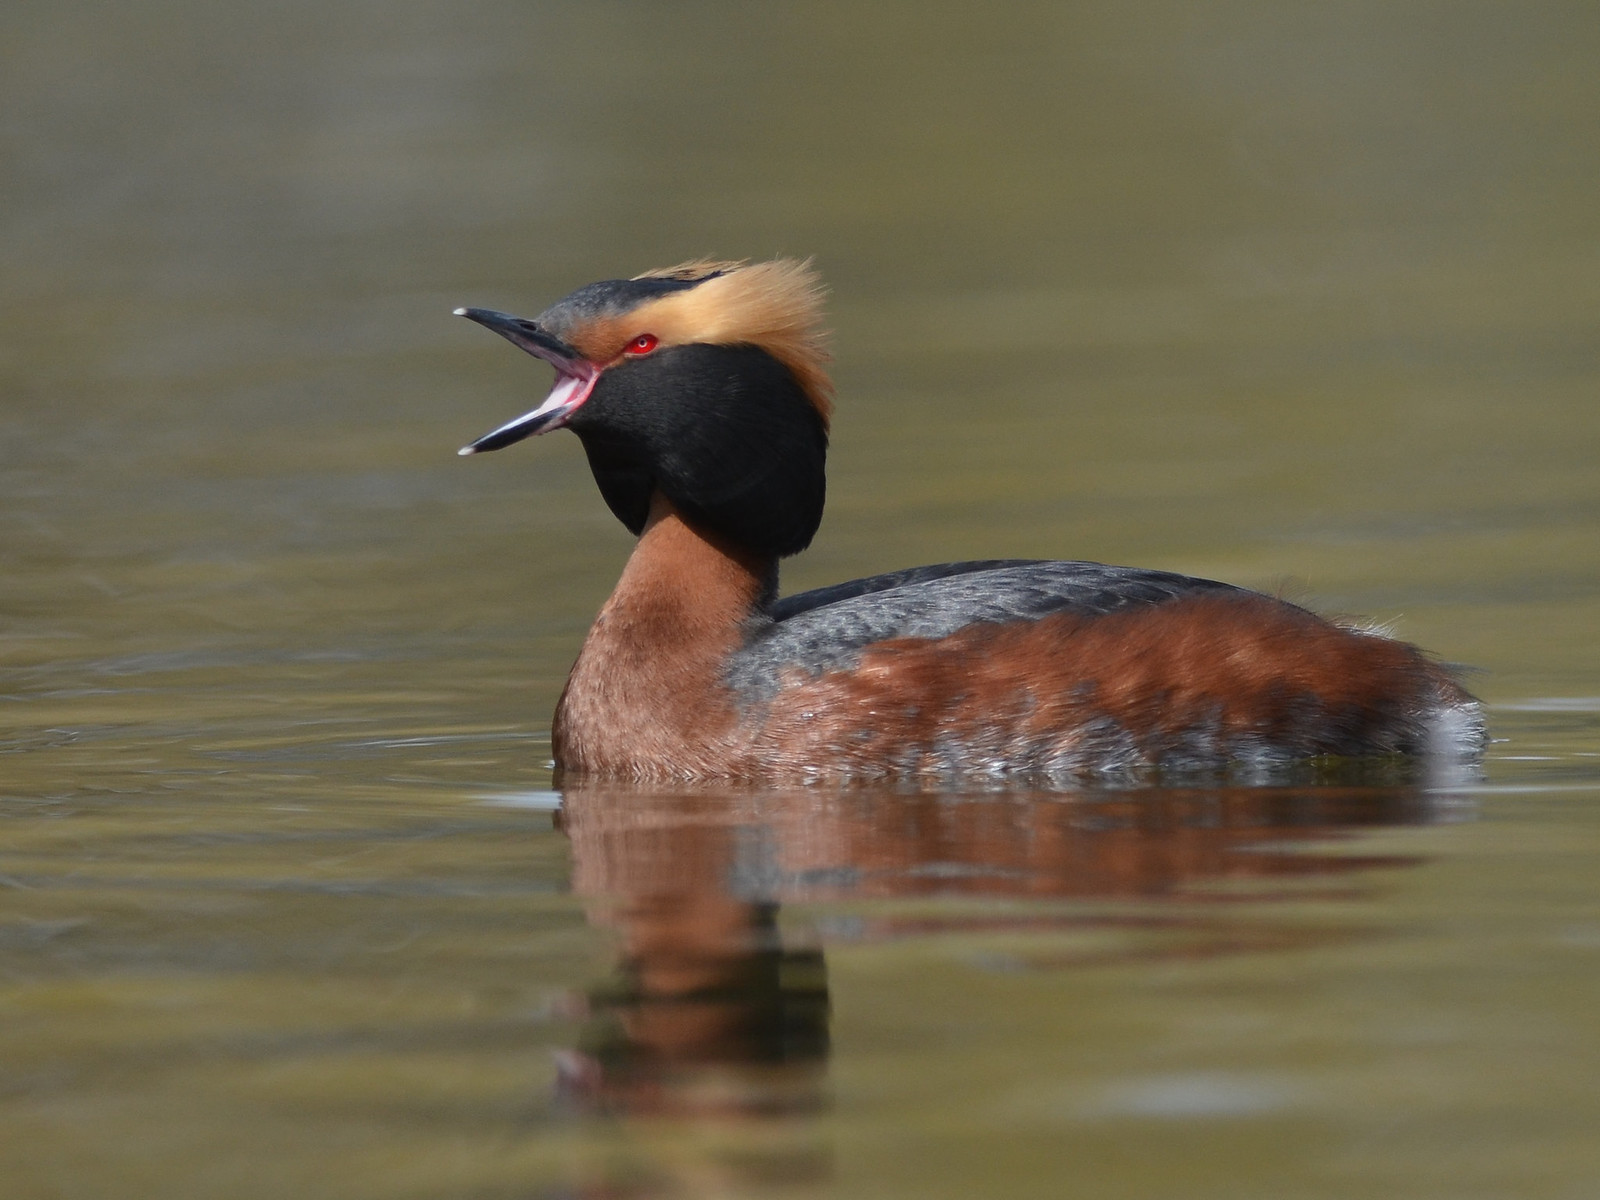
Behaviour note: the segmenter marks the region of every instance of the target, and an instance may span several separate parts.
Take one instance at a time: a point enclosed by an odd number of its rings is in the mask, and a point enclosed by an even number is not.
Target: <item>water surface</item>
[[[1598,27],[1586,5],[1017,5],[998,12],[951,5],[281,4],[262,9],[65,2],[7,10],[0,89],[0,614],[0,1131],[6,1196],[1574,1196],[1599,1189],[1600,967],[1600,413]],[[448,313],[463,302],[532,313],[579,284],[698,256],[813,255],[832,287],[840,399],[823,532],[784,572],[790,590],[932,560],[1072,556],[1212,575],[1378,621],[1473,671],[1495,735],[1480,779],[1342,787],[1106,791],[553,791],[547,725],[567,665],[630,547],[594,491],[576,442],[558,436],[468,461],[453,450],[541,395],[548,373]]]

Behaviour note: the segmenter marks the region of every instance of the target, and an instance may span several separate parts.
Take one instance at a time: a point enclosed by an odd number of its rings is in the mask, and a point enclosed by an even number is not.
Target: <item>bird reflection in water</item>
[[[853,942],[940,934],[1099,933],[1078,953],[1045,947],[1022,966],[1043,969],[1303,946],[1313,941],[1360,936],[1362,931],[1262,920],[1259,904],[1333,886],[1339,877],[1365,868],[1410,865],[1414,858],[1311,849],[1360,828],[1432,823],[1457,810],[1450,798],[1413,786],[1167,789],[1118,792],[915,793],[880,790],[665,790],[607,783],[567,787],[558,821],[571,842],[574,890],[589,899],[592,920],[617,932],[622,956],[615,980],[589,992],[580,1046],[560,1055],[558,1087],[565,1102],[580,1112],[736,1126],[747,1136],[757,1124],[791,1128],[825,1107],[830,1008],[821,938],[779,930],[779,903],[856,901],[842,936]],[[830,1168],[821,1143],[791,1142],[740,1158],[745,1184],[822,1178]],[[1257,903],[1251,920],[1241,920],[1236,906],[1204,902],[1219,897]],[[932,907],[914,901],[929,896],[955,899]],[[1094,901],[1165,901],[1116,906]]]
[[[680,1115],[769,1116],[814,1111],[820,1107],[822,1068],[828,1049],[828,999],[823,958],[818,948],[785,948],[778,931],[776,904],[744,901],[708,889],[703,894],[654,892],[610,903],[602,920],[620,932],[623,958],[615,980],[588,993],[589,1025],[579,1050],[561,1056],[559,1084],[564,1098],[577,1107],[608,1113]]]

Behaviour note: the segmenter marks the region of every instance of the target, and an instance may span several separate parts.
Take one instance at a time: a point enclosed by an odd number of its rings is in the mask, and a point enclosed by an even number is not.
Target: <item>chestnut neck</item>
[[[638,543],[615,588],[592,627],[566,684],[553,727],[554,754],[560,767],[611,774],[673,774],[710,769],[737,724],[737,715],[721,679],[725,662],[742,641],[749,621],[768,604],[776,585],[776,560],[734,545],[687,522],[663,495],[656,493]]]
[[[748,550],[687,521],[672,502],[658,491],[652,494],[648,518],[632,553],[601,615],[666,617],[671,612],[690,629],[739,624],[776,598],[777,560],[771,556]]]

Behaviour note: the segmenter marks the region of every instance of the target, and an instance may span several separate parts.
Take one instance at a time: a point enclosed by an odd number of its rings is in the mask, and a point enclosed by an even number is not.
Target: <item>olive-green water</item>
[[[849,4],[372,2],[229,5],[52,1],[0,13],[0,1197],[1249,1197],[1576,1198],[1600,1195],[1600,75],[1600,25],[1589,3]],[[1218,576],[1380,622],[1474,672],[1495,735],[1479,778],[1386,787],[974,793],[552,789],[547,724],[566,667],[629,549],[566,434],[463,461],[454,449],[540,398],[549,371],[448,313],[460,303],[532,312],[579,284],[704,255],[812,255],[832,286],[840,400],[823,532],[785,574],[790,589],[921,562],[990,556],[1083,557]]]

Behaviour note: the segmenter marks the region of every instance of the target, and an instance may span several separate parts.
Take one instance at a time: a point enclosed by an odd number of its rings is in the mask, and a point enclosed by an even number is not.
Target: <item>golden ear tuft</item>
[[[826,425],[832,412],[833,386],[825,368],[831,360],[822,321],[826,290],[809,260],[780,259],[746,265],[702,260],[640,277],[703,279],[696,287],[648,302],[630,314],[664,339],[675,343],[696,342],[726,345],[749,344],[761,347],[791,370]]]
[[[748,260],[717,260],[710,257],[702,257],[670,267],[655,269],[632,277],[636,280],[651,279],[662,279],[686,282],[697,282],[736,270],[744,266]]]

